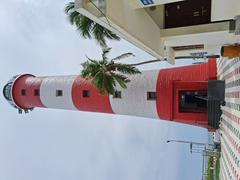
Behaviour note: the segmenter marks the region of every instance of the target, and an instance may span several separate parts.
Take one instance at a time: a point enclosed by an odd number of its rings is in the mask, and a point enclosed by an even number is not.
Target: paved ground
[[[217,63],[218,71],[218,79],[225,80],[226,87],[225,92],[225,97],[226,105],[222,109],[223,114],[222,114],[220,127],[222,136],[221,137],[221,145],[222,149],[220,163],[220,180],[240,180],[240,58],[235,59],[222,59]]]

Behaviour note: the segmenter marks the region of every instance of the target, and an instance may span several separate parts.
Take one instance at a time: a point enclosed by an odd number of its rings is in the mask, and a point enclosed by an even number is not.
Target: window
[[[62,96],[63,95],[63,91],[61,90],[56,90],[56,96],[59,97],[57,96]]]
[[[10,101],[11,101],[12,97],[11,99],[11,88],[12,84],[10,83],[9,83],[5,85],[3,89],[3,93],[5,98]]]
[[[21,95],[24,96],[26,95],[26,89],[22,89],[21,91]]]
[[[40,94],[40,93],[39,89],[35,89],[34,92],[34,96],[39,96]]]
[[[207,91],[180,91],[179,94],[179,111],[182,112],[187,112],[202,113],[206,113],[207,111]]]
[[[154,4],[153,0],[141,0],[141,2],[145,5],[147,5]]]
[[[90,91],[88,90],[83,90],[82,92],[82,96],[85,97],[90,97]]]
[[[115,91],[114,96],[113,94],[113,98],[121,98],[121,91]]]
[[[157,95],[156,92],[147,92],[147,100],[156,100],[157,99]]]

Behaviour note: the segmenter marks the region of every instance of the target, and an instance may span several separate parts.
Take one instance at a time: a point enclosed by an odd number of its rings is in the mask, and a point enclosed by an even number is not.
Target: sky
[[[202,156],[198,154],[190,154],[188,145],[172,143],[166,144],[167,139],[177,139],[201,142],[206,142],[208,138],[206,129],[154,119],[97,113],[47,109],[36,109],[28,114],[19,115],[5,100],[1,94],[0,97],[0,180],[51,180],[55,179],[62,180],[144,180],[194,180],[201,179]],[[0,0],[0,87],[2,88],[13,75],[25,73],[29,73],[39,76],[66,75],[79,74],[81,69],[80,64],[85,61],[87,55],[92,58],[98,58],[101,54],[101,50],[94,40],[84,40],[74,28],[69,23],[63,11],[65,4],[69,1],[63,0],[56,1],[42,0]],[[131,58],[127,62],[137,62],[154,58],[124,40],[117,42],[107,42],[112,49],[110,56],[113,57],[126,52],[133,52],[137,57]],[[172,66],[165,63],[157,63],[150,65],[140,66],[141,70],[155,69]],[[179,61],[178,65],[192,63],[189,61]]]

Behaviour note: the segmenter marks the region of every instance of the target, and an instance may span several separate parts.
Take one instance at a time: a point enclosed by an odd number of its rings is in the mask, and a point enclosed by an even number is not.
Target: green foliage
[[[102,59],[98,61],[96,60],[91,59],[87,57],[87,61],[82,64],[83,69],[81,73],[82,77],[86,79],[92,79],[93,84],[99,91],[102,94],[108,93],[114,95],[116,86],[118,84],[123,88],[127,88],[126,84],[130,81],[126,75],[131,75],[141,73],[137,68],[128,64],[124,64],[116,63],[112,60],[108,59],[107,55],[110,51],[110,48],[104,48],[103,51],[102,55]]]
[[[216,163],[216,180],[219,180],[220,170],[220,159],[218,159]]]
[[[213,165],[213,157],[209,157],[208,163],[207,176],[207,180],[213,180],[213,170],[211,168]]]
[[[80,33],[83,38],[88,39],[94,38],[102,47],[106,47],[106,39],[116,40],[120,40],[120,38],[115,34],[111,31],[103,27],[97,23],[85,16],[81,14],[75,10],[75,3],[73,2],[69,2],[65,7],[65,12],[68,16],[70,23],[75,26]]]

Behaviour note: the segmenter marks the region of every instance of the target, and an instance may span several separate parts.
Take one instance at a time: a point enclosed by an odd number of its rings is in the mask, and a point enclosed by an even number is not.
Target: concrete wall
[[[184,1],[182,0],[154,0],[154,4],[149,4],[151,5],[144,6],[140,0],[132,0],[131,3],[131,5],[135,8],[140,8],[154,6],[161,5],[165,4],[170,3],[181,1]]]
[[[212,0],[212,6],[211,21],[218,21],[232,19],[237,15],[240,15],[240,1],[238,0]]]
[[[160,29],[164,28],[164,5],[158,5],[160,6],[148,7],[150,8],[145,8],[146,11],[151,17],[157,25],[158,25]]]
[[[160,30],[158,26],[144,9],[134,9],[129,5],[129,1],[127,0],[115,1],[117,0],[107,0],[107,4],[106,2],[107,8],[106,13],[111,22],[118,26],[119,31],[121,32],[121,30],[125,31],[126,33],[130,35],[139,42],[148,47],[157,54],[158,54],[158,57],[161,57],[161,51],[160,49],[162,48],[160,42]]]

